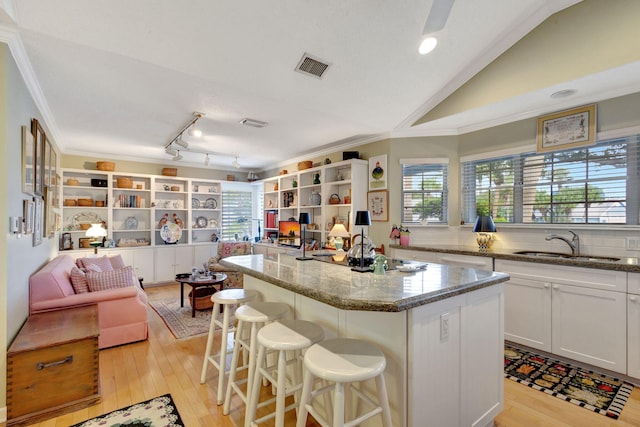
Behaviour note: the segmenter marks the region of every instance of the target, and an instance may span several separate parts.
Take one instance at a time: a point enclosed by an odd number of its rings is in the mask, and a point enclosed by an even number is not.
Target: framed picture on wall
[[[27,235],[32,234],[33,230],[34,216],[34,204],[33,200],[25,199],[23,201],[23,234]]]
[[[34,138],[34,157],[33,155],[34,163],[34,194],[42,196],[43,195],[44,181],[44,157],[46,142],[46,136],[42,128],[36,119],[32,119],[32,134]]]
[[[596,121],[596,108],[595,104],[589,105],[544,116],[538,118],[537,147],[537,152],[546,152],[592,145],[595,143]]]
[[[367,209],[369,210],[372,221],[388,221],[388,190],[376,190],[374,191],[369,191],[367,194]]]
[[[44,217],[43,201],[40,196],[36,195],[34,198],[34,211],[33,234],[33,246],[37,246],[41,244],[43,240],[43,215]]]
[[[387,180],[388,176],[387,167],[387,155],[382,155],[378,156],[372,157],[369,160],[369,179],[369,190],[387,189]]]
[[[34,193],[34,164],[35,144],[33,135],[26,126],[22,126],[22,192],[31,195]]]

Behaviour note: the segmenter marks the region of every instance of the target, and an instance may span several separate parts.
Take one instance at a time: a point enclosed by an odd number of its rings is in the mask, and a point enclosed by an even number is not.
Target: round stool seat
[[[351,339],[339,338],[323,341],[312,346],[306,351],[304,359],[305,367],[317,377],[334,382],[346,383],[363,381],[377,376],[383,373],[386,366],[386,359],[383,353],[375,346],[365,341]]]
[[[275,302],[259,302],[251,302],[240,307],[236,310],[235,315],[236,319],[246,322],[253,323],[267,322],[280,319],[289,313],[289,307],[287,304]]]
[[[258,296],[258,292],[254,290],[249,290],[238,288],[230,288],[214,293],[211,297],[211,301],[215,303],[222,304],[240,304],[256,299]]]
[[[323,329],[315,323],[302,320],[289,320],[287,319],[272,323],[263,327],[258,334],[258,341],[260,345],[272,350],[295,350],[307,348],[323,339],[324,335]]]

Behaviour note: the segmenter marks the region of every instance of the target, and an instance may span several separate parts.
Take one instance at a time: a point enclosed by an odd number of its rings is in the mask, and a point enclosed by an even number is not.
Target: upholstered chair
[[[224,258],[231,256],[251,254],[251,242],[233,242],[218,242],[217,251],[217,255],[210,258],[208,262],[208,270],[214,272],[222,272],[227,274],[227,279],[222,286],[225,288],[243,288],[243,274],[220,264],[219,261]]]

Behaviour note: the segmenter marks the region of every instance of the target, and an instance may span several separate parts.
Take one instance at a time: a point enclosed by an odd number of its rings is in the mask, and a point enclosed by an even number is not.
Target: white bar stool
[[[248,408],[248,397],[250,393],[252,381],[256,364],[257,336],[258,330],[268,322],[282,319],[290,312],[288,304],[273,302],[262,302],[254,301],[246,304],[238,308],[235,313],[236,320],[238,321],[237,326],[233,353],[223,409],[223,414],[228,416],[230,409],[231,394],[235,391]],[[242,366],[238,366],[238,361],[240,350],[248,350],[248,363]],[[248,370],[248,374],[246,379],[236,380],[237,373],[244,370]],[[250,325],[250,333],[248,337],[245,328]],[[246,383],[246,390],[244,391],[239,387]]]
[[[254,290],[247,290],[239,288],[230,288],[214,293],[211,297],[212,302],[214,303],[204,360],[201,374],[200,383],[203,384],[206,382],[207,369],[210,362],[218,371],[217,405],[221,405],[223,401],[225,387],[224,386],[224,377],[228,374],[226,366],[228,348],[228,340],[230,316],[230,312],[229,305],[240,305],[257,299],[259,293]],[[220,350],[216,355],[212,355],[215,330],[217,326],[221,328],[221,341]],[[222,306],[222,322],[218,319]]]
[[[367,419],[378,414],[382,414],[382,423],[384,427],[392,427],[390,411],[384,377],[384,370],[386,366],[386,359],[382,351],[375,346],[365,341],[345,338],[339,338],[321,342],[313,345],[305,352],[304,361],[305,368],[302,393],[298,412],[297,427],[305,427],[308,412],[324,427],[330,426],[337,427],[358,425]],[[333,389],[334,393],[333,400],[333,422],[329,423],[311,405],[313,399],[317,396],[331,391]],[[350,390],[374,409],[345,422],[345,412],[351,412],[350,395]],[[375,378],[378,402],[374,401],[363,392],[349,384],[367,380]],[[316,390],[312,390],[314,377],[334,382],[334,386],[329,385]],[[347,403],[345,406],[345,383],[347,387]]]
[[[302,386],[302,351],[325,338],[323,328],[314,323],[302,320],[280,320],[265,326],[257,334],[258,348],[255,373],[252,382],[252,387],[245,419],[245,426],[255,426],[275,417],[275,427],[284,427],[284,412],[297,408],[297,397],[293,403],[285,407],[285,397],[294,393],[298,394]],[[266,401],[259,403],[259,393],[264,376],[276,389],[276,396]],[[276,401],[275,411],[258,419],[255,418],[258,407],[263,407]],[[277,352],[277,363],[267,367],[266,356],[267,351]],[[293,376],[287,386],[287,365],[294,365],[292,370]],[[292,357],[287,361],[287,351]],[[273,378],[276,371],[278,376]]]

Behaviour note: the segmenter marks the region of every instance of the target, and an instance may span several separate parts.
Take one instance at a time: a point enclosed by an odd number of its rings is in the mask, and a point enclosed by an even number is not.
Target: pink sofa
[[[97,304],[100,330],[99,343],[100,349],[147,339],[148,333],[147,306],[147,297],[144,291],[138,285],[106,290],[76,294],[71,284],[70,273],[75,264],[74,260],[68,255],[59,255],[30,277],[30,314],[85,305]]]

